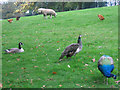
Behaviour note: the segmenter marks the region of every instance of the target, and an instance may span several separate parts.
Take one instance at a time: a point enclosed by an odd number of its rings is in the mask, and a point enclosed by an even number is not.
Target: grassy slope
[[[48,88],[60,88],[60,86],[58,85],[62,85],[61,89],[62,88],[82,88],[80,87],[89,88],[102,88],[106,87],[108,88],[112,86],[117,87],[117,85],[111,77],[109,80],[109,85],[104,84],[104,79],[102,74],[98,71],[97,66],[97,62],[102,55],[105,54],[112,56],[114,60],[115,68],[113,72],[114,74],[118,74],[118,60],[117,62],[118,54],[118,11],[117,13],[118,7],[107,7],[90,9],[82,10],[75,11],[63,12],[58,13],[57,17],[52,19],[43,19],[42,15],[26,17],[21,17],[19,21],[15,21],[15,18],[13,23],[9,24],[6,19],[3,22],[2,31],[3,39],[2,43],[3,47],[3,50],[7,48],[17,47],[17,45],[20,41],[24,43],[23,47],[26,51],[24,53],[16,54],[3,54],[3,83],[4,87],[23,87],[27,88],[27,87],[31,88],[31,87],[35,88],[35,87],[39,88],[44,85]],[[74,57],[74,56],[70,59],[67,60],[65,56],[64,61],[58,63],[58,59],[65,47],[72,43],[76,43],[79,34],[83,34],[82,38],[83,48],[81,52]],[[101,14],[105,17],[105,21],[100,21],[96,15]],[[94,57],[96,60],[93,64],[92,60]],[[52,72],[57,72],[57,74],[53,76]],[[67,65],[71,65],[71,68],[68,68]],[[60,48],[59,52],[56,50]],[[99,48],[100,45],[103,48]],[[89,66],[85,66],[86,63]],[[39,67],[33,67],[37,65]]]

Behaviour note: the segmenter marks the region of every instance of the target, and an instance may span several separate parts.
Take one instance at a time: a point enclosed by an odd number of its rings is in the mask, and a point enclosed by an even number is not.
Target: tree
[[[82,9],[83,2],[78,2],[77,5],[77,10]]]
[[[14,4],[19,8],[14,12],[17,13],[24,13],[28,10],[32,10],[36,8],[36,6],[35,8],[36,4],[35,6],[36,2],[15,2]]]
[[[9,2],[7,3],[3,3],[2,6],[2,19],[9,18],[15,17],[14,16],[13,12],[14,12],[16,8],[16,7],[13,2]]]

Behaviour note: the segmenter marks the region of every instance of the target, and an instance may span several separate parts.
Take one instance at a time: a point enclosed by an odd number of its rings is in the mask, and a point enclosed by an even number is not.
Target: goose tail
[[[7,52],[5,53],[9,53],[9,49],[7,49],[3,51]]]
[[[63,53],[59,59],[61,61],[63,58],[64,56]]]

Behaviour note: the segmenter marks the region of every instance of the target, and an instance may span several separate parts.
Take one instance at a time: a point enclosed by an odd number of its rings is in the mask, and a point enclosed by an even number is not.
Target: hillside
[[[97,63],[100,57],[105,54],[113,57],[114,61],[115,68],[113,72],[114,74],[118,75],[118,6],[113,7],[108,7],[88,9],[82,10],[63,12],[58,12],[56,18],[48,19],[44,19],[42,15],[33,16],[25,17],[21,17],[19,21],[15,21],[15,17],[13,23],[8,23],[6,19],[2,21],[2,49],[4,50],[8,48],[12,48],[17,47],[19,42],[23,42],[25,46],[22,46],[25,51],[24,53],[14,54],[2,54],[2,67],[3,87],[10,88],[10,87],[15,88],[42,88],[40,87],[47,88],[103,88],[118,87],[118,84],[114,83],[119,79],[115,80],[113,78],[109,78],[108,85],[104,84],[104,77],[101,73],[97,68]],[[80,33],[82,36],[82,41],[83,47],[82,51],[78,53],[75,57],[68,58],[64,57],[63,61],[59,62],[59,58],[65,47],[72,43],[76,43]],[[101,22],[96,15],[101,14],[106,18]],[[92,62],[93,58],[95,58],[96,62]],[[51,74],[56,71],[56,74]],[[70,68],[67,67],[70,65]]]

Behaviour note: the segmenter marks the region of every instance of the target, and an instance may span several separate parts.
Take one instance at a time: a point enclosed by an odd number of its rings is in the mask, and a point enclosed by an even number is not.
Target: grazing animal
[[[20,18],[20,16],[16,16],[16,20],[17,22]]]
[[[108,78],[113,77],[115,79],[116,79],[116,75],[110,73],[113,71],[114,67],[114,65],[112,57],[111,57],[107,55],[104,55],[99,59],[98,64],[98,68],[102,74],[106,77],[107,77],[107,86],[108,84]]]
[[[73,56],[74,54],[74,56],[82,50],[82,46],[81,35],[79,35],[78,39],[78,43],[74,43],[66,47],[64,51],[62,53],[60,58],[58,59],[61,60],[65,55],[67,58]]]
[[[24,44],[21,42],[18,44],[18,48],[14,48],[8,49],[5,50],[6,53],[20,53],[25,51],[23,50],[25,49],[21,48],[22,47],[20,46]]]
[[[104,17],[103,16],[99,14],[98,17],[100,20],[104,20]]]
[[[8,22],[11,23],[13,22],[13,19],[7,19]]]
[[[53,9],[49,9],[39,8],[38,11],[38,13],[42,13],[45,19],[45,16],[47,19],[47,15],[51,15],[50,16],[51,19],[53,15],[55,18],[57,14],[56,13]]]

